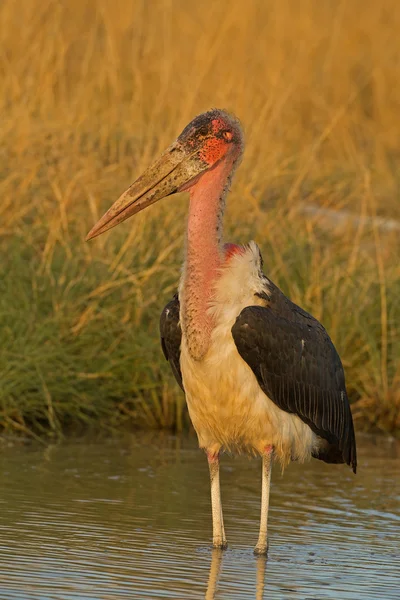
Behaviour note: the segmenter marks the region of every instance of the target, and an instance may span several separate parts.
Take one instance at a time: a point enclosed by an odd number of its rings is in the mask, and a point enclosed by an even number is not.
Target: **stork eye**
[[[232,141],[233,135],[233,133],[232,132],[228,130],[225,130],[221,132],[221,136],[228,142]]]

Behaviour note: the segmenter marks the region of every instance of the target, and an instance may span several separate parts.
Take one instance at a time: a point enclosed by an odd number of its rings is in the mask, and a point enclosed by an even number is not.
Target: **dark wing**
[[[262,390],[281,410],[298,415],[316,434],[329,442],[329,450],[322,450],[316,457],[329,462],[346,462],[356,473],[356,447],[352,417],[345,386],[344,371],[338,354],[326,331],[317,320],[287,299],[272,283],[272,291],[268,298],[267,306],[250,306],[241,311],[232,329],[232,334],[239,353],[253,371]]]
[[[160,332],[162,349],[165,357],[169,362],[174,375],[178,383],[184,392],[180,364],[180,352],[182,333],[179,320],[180,306],[178,295],[176,294],[172,300],[167,304],[161,314],[160,321]]]

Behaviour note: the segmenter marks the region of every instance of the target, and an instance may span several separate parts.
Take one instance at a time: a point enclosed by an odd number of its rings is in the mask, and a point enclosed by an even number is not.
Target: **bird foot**
[[[214,549],[225,550],[227,549],[228,545],[226,540],[217,540],[213,541],[213,547]]]
[[[257,556],[267,556],[268,554],[268,542],[265,546],[265,544],[257,544],[257,545],[254,550],[254,554]]]

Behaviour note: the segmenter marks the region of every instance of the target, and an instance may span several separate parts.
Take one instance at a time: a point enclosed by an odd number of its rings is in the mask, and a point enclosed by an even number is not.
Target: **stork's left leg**
[[[211,492],[212,515],[213,529],[213,544],[214,548],[226,549],[227,545],[224,528],[220,491],[219,466],[219,455],[207,452],[207,456],[210,474]]]
[[[268,547],[267,536],[267,527],[269,503],[270,486],[273,448],[273,446],[266,446],[262,459],[262,487],[261,508],[260,529],[258,541],[254,551],[255,554],[267,554]]]

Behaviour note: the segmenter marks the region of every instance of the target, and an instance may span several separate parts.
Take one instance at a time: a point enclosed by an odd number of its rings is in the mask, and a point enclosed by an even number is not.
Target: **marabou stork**
[[[227,192],[244,148],[243,134],[239,122],[224,110],[211,110],[192,119],[177,139],[121,196],[90,231],[87,240],[97,236],[164,197],[187,190],[190,195],[185,258],[178,292],[163,310],[160,322],[161,346],[177,381],[185,393],[190,417],[197,434],[200,448],[205,450],[209,464],[214,547],[225,548],[226,542],[220,496],[219,457],[221,450],[240,451],[262,455],[262,490],[260,532],[255,554],[267,553],[267,522],[272,457],[286,465],[290,460],[304,461],[314,457],[329,463],[347,463],[356,473],[356,442],[341,360],[324,327],[312,316],[289,300],[262,271],[263,262],[259,248],[253,241],[246,245],[222,244],[222,222]]]

